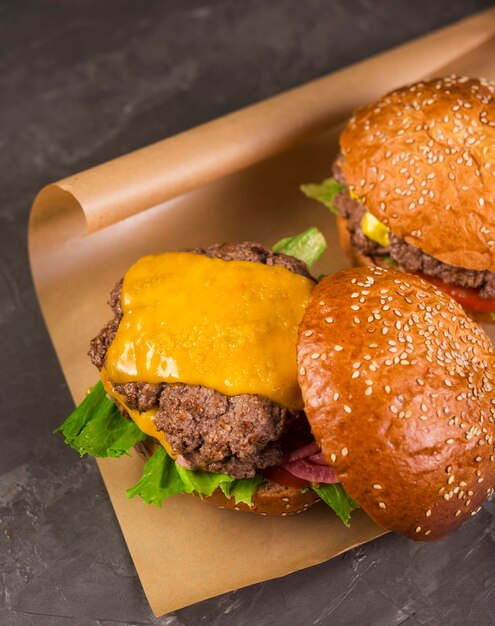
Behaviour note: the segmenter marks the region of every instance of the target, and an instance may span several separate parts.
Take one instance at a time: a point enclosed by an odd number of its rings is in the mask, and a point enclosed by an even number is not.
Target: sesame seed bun
[[[347,220],[341,216],[336,216],[336,221],[338,234],[341,246],[352,265],[366,267],[377,266],[386,269],[388,268],[380,257],[372,257],[364,255],[355,249],[351,244],[351,239],[349,231],[347,227]],[[489,312],[466,310],[470,318],[479,323],[490,324],[495,323],[495,320]],[[401,268],[396,269],[401,270]]]
[[[341,165],[342,172],[350,188],[373,215],[388,226],[394,234],[446,264],[473,270],[495,271],[495,84],[481,79],[448,77],[403,87],[356,111],[339,139],[344,160]]]
[[[298,369],[307,417],[325,458],[347,491],[379,525],[417,540],[429,541],[442,538],[476,512],[484,500],[493,493],[495,482],[495,393],[493,387],[495,372],[495,356],[488,337],[451,298],[420,278],[376,267],[343,270],[323,279],[315,289],[301,324],[298,345]]]
[[[300,488],[285,487],[273,481],[265,479],[258,487],[253,497],[253,506],[251,507],[244,503],[235,503],[234,498],[228,498],[218,488],[210,497],[201,497],[196,494],[190,494],[195,497],[199,497],[204,501],[219,507],[246,512],[257,513],[263,516],[272,515],[286,516],[302,512],[321,500],[311,488],[303,492]],[[146,460],[162,445],[155,439],[149,438],[133,447],[140,457]]]

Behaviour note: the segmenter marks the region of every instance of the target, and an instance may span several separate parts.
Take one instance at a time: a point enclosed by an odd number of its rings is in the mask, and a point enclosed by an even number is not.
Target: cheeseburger
[[[448,77],[403,87],[356,111],[340,137],[340,152],[333,166],[333,178],[320,185],[309,185],[302,188],[308,195],[323,200],[336,214],[342,246],[356,264],[395,268],[422,276],[453,297],[480,321],[489,321],[495,317],[495,84],[481,79]]]
[[[145,257],[136,262],[112,291],[109,303],[115,315],[92,341],[89,356],[100,372],[100,381],[77,410],[58,430],[75,449],[98,456],[119,456],[134,447],[147,460],[142,479],[127,493],[158,505],[168,497],[182,492],[195,494],[218,505],[260,513],[286,515],[302,511],[323,498],[347,524],[355,503],[349,498],[318,451],[303,411],[303,401],[297,378],[296,349],[298,327],[316,282],[307,268],[325,249],[324,237],[314,228],[301,235],[283,240],[271,250],[255,243],[224,244],[183,252],[173,252]]]

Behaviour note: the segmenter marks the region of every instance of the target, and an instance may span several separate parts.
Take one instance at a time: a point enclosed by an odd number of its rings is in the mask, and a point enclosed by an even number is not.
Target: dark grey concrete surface
[[[30,203],[42,185],[323,74],[493,4],[486,0],[207,0],[4,0],[0,5],[0,375],[1,382],[0,454],[0,625],[7,626],[154,624],[181,626],[201,624],[228,625],[434,625],[485,626],[495,623],[495,503],[488,503],[477,517],[444,543],[423,546],[391,535],[309,570],[218,597],[158,619],[151,615],[94,462],[81,460],[51,433],[73,406],[41,318],[30,279],[26,250],[26,227]]]

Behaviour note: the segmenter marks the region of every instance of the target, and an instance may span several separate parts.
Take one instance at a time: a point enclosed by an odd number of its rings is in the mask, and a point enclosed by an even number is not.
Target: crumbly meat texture
[[[300,421],[301,413],[289,410],[260,395],[247,394],[235,396],[227,396],[215,390],[196,385],[136,382],[114,385],[115,390],[123,396],[129,408],[144,411],[157,408],[155,422],[159,430],[163,431],[175,454],[182,455],[192,468],[225,473],[238,478],[253,477],[256,470],[279,464],[283,457],[283,439]],[[286,255],[274,252],[257,243],[246,242],[238,244],[221,244],[189,250],[194,253],[225,260],[241,260],[285,267],[291,271],[312,279],[305,264],[297,259]],[[100,369],[104,364],[107,350],[115,336],[122,313],[120,298],[122,280],[115,285],[108,301],[115,315],[114,319],[107,323],[97,337],[92,340],[89,355],[94,365]]]
[[[444,263],[424,252],[420,249],[409,244],[404,240],[390,233],[390,246],[384,247],[368,238],[363,232],[361,226],[362,219],[366,209],[360,202],[349,195],[348,189],[340,167],[342,156],[339,156],[333,164],[333,173],[336,179],[347,188],[335,197],[334,203],[335,207],[346,220],[353,248],[363,255],[370,257],[380,257],[389,256],[405,271],[411,273],[420,273],[437,278],[445,282],[463,287],[480,289],[480,297],[485,298],[495,298],[495,273],[488,271],[476,271],[450,265]]]

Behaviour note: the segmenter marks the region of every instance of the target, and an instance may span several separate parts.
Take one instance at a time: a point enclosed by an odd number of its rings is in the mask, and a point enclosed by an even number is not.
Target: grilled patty
[[[228,396],[212,389],[197,385],[136,382],[114,385],[115,391],[122,395],[129,408],[144,411],[156,408],[155,424],[164,434],[175,455],[182,455],[192,468],[228,474],[236,478],[252,477],[260,469],[279,464],[283,457],[283,442],[285,437],[289,437],[291,429],[298,428],[302,413],[291,411],[260,395],[248,394]],[[274,252],[256,243],[245,242],[237,244],[221,244],[190,250],[195,253],[214,258],[255,262],[273,266],[282,266],[293,272],[312,279],[304,263],[292,257]],[[114,313],[114,318],[105,325],[99,335],[92,340],[89,355],[94,365],[100,369],[104,366],[107,351],[115,336],[122,314],[120,299],[122,280],[115,285],[108,302]]]

